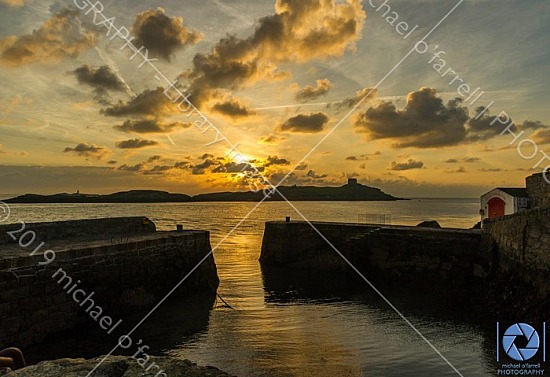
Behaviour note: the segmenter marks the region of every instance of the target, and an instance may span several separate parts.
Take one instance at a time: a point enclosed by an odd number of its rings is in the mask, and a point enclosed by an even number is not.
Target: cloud
[[[481,159],[476,157],[467,157],[462,160],[462,161],[468,163],[475,163],[481,161]]]
[[[168,165],[157,165],[152,168],[146,170],[142,170],[141,173],[145,175],[162,175],[174,169],[174,166]]]
[[[314,59],[338,57],[354,47],[354,43],[360,38],[366,16],[360,0],[350,0],[346,2],[338,2],[334,0],[277,0],[275,4],[275,14],[260,19],[253,34],[246,39],[230,35],[220,40],[208,54],[198,53],[193,60],[193,68],[180,76],[190,80],[190,90],[194,103],[199,107],[209,98],[212,90],[220,89],[237,90],[250,86],[260,80],[277,80],[288,77],[286,73],[279,71],[277,63],[290,62],[302,63]]]
[[[423,87],[419,91],[409,93],[404,110],[397,110],[394,103],[383,101],[378,106],[369,108],[366,112],[360,113],[356,119],[354,125],[356,132],[368,134],[370,139],[381,139],[390,138],[396,141],[395,147],[409,147],[428,148],[455,145],[465,140],[466,136],[466,130],[464,125],[469,118],[467,109],[461,106],[461,99],[450,100],[446,106],[442,99],[437,97],[435,89]]]
[[[316,81],[316,86],[307,86],[297,92],[295,96],[296,100],[300,102],[305,102],[316,99],[319,97],[327,94],[333,86],[331,81],[328,79],[320,79]]]
[[[169,61],[176,52],[188,45],[195,44],[201,39],[201,34],[194,30],[190,30],[184,26],[182,17],[169,17],[165,14],[165,10],[159,7],[156,10],[148,9],[142,12],[137,15],[131,31],[137,37],[133,43],[137,46],[145,46],[151,55]]]
[[[414,159],[409,159],[408,161],[402,162],[397,163],[399,162],[392,161],[391,166],[389,170],[400,171],[416,169],[420,169],[424,167],[424,163],[420,161],[412,160]]]
[[[116,104],[100,111],[105,115],[117,117],[130,116],[143,116],[156,118],[160,116],[171,115],[178,112],[177,104],[169,100],[164,93],[164,89],[158,86],[155,90],[147,89],[135,97],[124,103],[120,101]]]
[[[169,133],[174,131],[177,129],[183,129],[188,128],[192,125],[188,123],[176,122],[166,122],[159,120],[127,120],[121,125],[117,125],[112,128],[123,132],[130,133]]]
[[[550,144],[550,128],[540,128],[542,129],[538,129],[530,136],[530,140],[531,139],[538,144]]]
[[[256,114],[255,110],[251,108],[250,109],[249,105],[238,99],[230,98],[215,104],[211,109],[216,112],[229,117],[233,119],[245,118]]]
[[[78,82],[83,84],[87,84],[97,89],[104,90],[124,91],[125,89],[124,84],[118,77],[109,67],[105,65],[95,68],[84,64],[83,66],[79,67],[72,72],[76,75]]]
[[[331,108],[334,107],[338,110],[347,109],[354,107],[359,101],[363,100],[362,105],[367,104],[372,100],[378,98],[378,89],[376,88],[367,87],[357,91],[354,97],[350,97],[338,102],[332,103],[327,104],[327,108]]]
[[[543,122],[539,121],[533,121],[525,120],[522,124],[522,129],[530,129],[537,130],[543,128],[548,128],[548,126],[544,125]]]
[[[88,85],[94,88],[94,91],[98,100],[100,100],[108,94],[108,90],[119,91],[125,91],[126,89],[124,82],[107,66],[105,65],[98,68],[94,68],[84,64],[83,66],[79,67],[73,71],[79,83]]]
[[[299,164],[295,169],[295,170],[300,171],[308,169],[308,165],[305,163],[303,162]]]
[[[158,142],[153,140],[139,139],[132,139],[128,140],[122,141],[116,143],[116,147],[123,149],[135,149],[148,147],[157,145],[159,144]]]
[[[503,124],[507,120],[503,117],[499,118],[495,116],[490,115],[490,111],[486,111],[482,116],[477,119],[475,117],[468,120],[466,124],[467,131],[467,135],[466,139],[473,142],[482,140],[486,140],[500,135],[505,126]],[[475,111],[476,114],[480,114],[480,112],[484,111],[484,107],[478,107]],[[516,125],[511,125],[510,130],[516,133],[517,129]]]
[[[480,170],[478,171],[485,172],[500,172],[504,170],[500,168],[482,168],[477,170]]]
[[[206,160],[199,164],[192,167],[192,174],[195,175],[201,175],[205,174],[207,168],[218,165],[218,163],[217,162],[211,159],[206,159]]]
[[[13,7],[19,7],[24,5],[24,0],[0,0],[0,3],[3,4]]]
[[[381,152],[379,151],[374,152],[376,153],[370,154],[363,154],[358,156],[356,155],[352,155],[345,158],[345,160],[352,161],[364,161],[369,160],[369,157],[373,156],[377,156],[381,155]]]
[[[320,113],[300,114],[290,118],[278,126],[278,129],[283,132],[308,133],[315,133],[322,132],[329,119],[325,113],[319,112]]]
[[[94,144],[90,145],[86,143],[79,143],[75,148],[68,147],[64,149],[64,153],[71,153],[83,157],[87,157],[97,159],[101,159],[110,153],[109,149],[105,147],[101,147]]]
[[[314,179],[323,179],[327,177],[329,175],[325,174],[321,174],[321,175],[316,174],[314,170],[310,170],[306,173],[305,177],[311,178]]]
[[[213,173],[239,173],[247,171],[251,172],[255,171],[254,167],[249,163],[239,163],[232,161],[224,163],[219,163],[215,168],[210,171]],[[265,170],[261,167],[255,167],[260,171]]]
[[[446,163],[456,163],[460,162],[456,159],[449,159],[444,162]]]
[[[278,144],[282,141],[286,139],[285,137],[275,135],[271,134],[271,135],[264,136],[266,135],[260,137],[258,141],[259,144],[264,144],[268,145],[273,144]]]
[[[451,173],[449,174],[460,173],[466,173],[467,171],[464,167],[460,166],[459,168],[455,169],[449,169],[445,170],[445,173]]]
[[[134,172],[138,172],[143,170],[145,166],[144,165],[143,163],[138,163],[140,164],[132,165],[127,165],[125,164],[117,168],[117,170],[121,171]]]
[[[289,165],[290,163],[290,161],[284,158],[280,158],[277,156],[268,156],[267,161],[268,162],[264,165],[267,167],[275,165]]]
[[[38,30],[34,30],[31,34],[20,36],[10,36],[4,39],[0,40],[0,61],[5,65],[13,67],[28,64],[39,61],[42,62],[56,62],[61,60],[66,57],[76,57],[84,51],[94,46],[96,42],[96,38],[94,34],[90,32],[81,33],[82,29],[77,17],[77,11],[73,10],[63,10],[45,21]]]

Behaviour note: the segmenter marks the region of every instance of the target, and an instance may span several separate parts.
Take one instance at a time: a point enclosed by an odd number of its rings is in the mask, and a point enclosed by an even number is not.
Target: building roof
[[[502,191],[514,197],[527,198],[529,197],[527,192],[526,188],[505,188],[499,187],[497,189]]]

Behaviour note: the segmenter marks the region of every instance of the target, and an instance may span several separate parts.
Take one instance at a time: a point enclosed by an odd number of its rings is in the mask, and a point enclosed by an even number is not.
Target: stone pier
[[[307,270],[341,271],[355,273],[342,256],[365,275],[375,279],[399,279],[403,281],[449,281],[456,286],[470,282],[472,278],[483,279],[493,271],[495,257],[482,246],[481,230],[437,229],[404,226],[383,226],[359,224],[327,223],[312,223],[320,232],[342,255],[339,255],[307,222],[266,222],[260,260],[263,265],[283,266]]]
[[[170,291],[197,264],[211,251],[209,232],[196,230],[163,232],[157,232],[154,224],[145,217],[131,217],[29,224],[21,232],[22,224],[12,224],[0,226],[0,349],[6,346],[26,346],[40,342],[48,335],[70,329],[91,319],[89,313],[75,301],[69,291],[73,285],[87,294],[93,292],[93,302],[103,310],[102,316],[109,314],[115,322],[126,313],[152,307]],[[188,295],[203,291],[214,294],[219,282],[213,257],[211,254],[198,269],[175,291],[174,295]],[[30,254],[43,242],[43,247],[34,255]],[[28,246],[34,232],[36,239]]]

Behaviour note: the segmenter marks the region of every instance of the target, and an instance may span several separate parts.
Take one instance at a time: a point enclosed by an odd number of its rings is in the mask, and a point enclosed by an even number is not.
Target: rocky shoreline
[[[150,357],[149,361],[149,365],[153,362],[157,365],[162,367],[162,372],[157,369],[148,372],[139,364],[138,360],[132,357],[116,356],[109,356],[94,373],[92,377],[143,377],[148,376],[163,377],[167,376],[190,377],[236,377],[214,367],[208,366],[199,366],[188,360],[182,360],[171,357]],[[103,356],[96,358],[87,360],[83,359],[62,359],[50,361],[44,361],[37,364],[8,374],[7,376],[34,377],[85,377],[103,358]]]

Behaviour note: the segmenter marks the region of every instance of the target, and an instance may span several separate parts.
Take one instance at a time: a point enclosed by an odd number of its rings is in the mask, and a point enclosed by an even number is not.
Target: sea
[[[217,299],[205,295],[166,300],[134,334],[150,347],[150,354],[172,356],[215,367],[240,377],[449,376],[492,376],[496,374],[494,330],[490,324],[470,316],[468,307],[443,308],[426,295],[385,290],[383,286],[375,287],[400,311],[399,315],[365,283],[357,280],[352,289],[323,274],[308,279],[306,272],[269,274],[260,267],[259,259],[265,221],[286,219],[356,223],[373,218],[383,218],[395,225],[415,225],[424,220],[437,220],[443,227],[470,228],[479,221],[479,199],[439,199],[420,198],[404,201],[380,202],[294,202],[295,209],[285,202],[247,203],[87,204],[11,204],[11,219],[32,222],[126,216],[147,216],[162,230],[175,230],[177,223],[185,228],[209,230],[220,281]],[[93,357],[106,354],[116,345],[117,340],[92,327],[73,331],[49,338],[42,344],[25,350],[31,362],[66,357]],[[124,318],[125,323],[131,325],[139,322],[146,312]],[[433,344],[434,350],[413,328]]]

